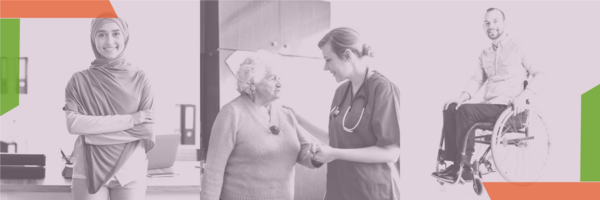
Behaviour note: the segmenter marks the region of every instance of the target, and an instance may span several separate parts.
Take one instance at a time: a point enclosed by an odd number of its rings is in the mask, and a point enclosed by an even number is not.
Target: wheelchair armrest
[[[479,122],[475,124],[471,127],[472,130],[479,129],[492,131],[494,128],[495,123],[487,122]]]

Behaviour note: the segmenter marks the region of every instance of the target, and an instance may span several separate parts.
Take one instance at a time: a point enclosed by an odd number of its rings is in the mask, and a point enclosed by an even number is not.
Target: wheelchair
[[[477,123],[470,127],[463,143],[460,153],[461,157],[460,167],[457,176],[458,178],[453,182],[447,182],[437,179],[442,186],[445,183],[454,184],[459,183],[463,184],[466,182],[461,176],[464,166],[470,166],[473,170],[473,189],[477,195],[481,195],[483,189],[482,180],[482,176],[490,173],[497,172],[508,182],[535,182],[542,174],[543,169],[548,162],[550,151],[550,144],[549,133],[540,113],[535,108],[530,105],[528,100],[524,111],[516,114],[510,106],[500,114],[495,123],[483,122]],[[465,154],[467,141],[469,137],[475,137],[475,142],[476,148],[473,157],[476,158],[476,153],[483,146],[487,146],[482,156],[470,163]],[[444,170],[446,166],[445,162],[443,144],[444,146],[444,134],[442,133],[436,164],[436,171],[440,172]],[[487,171],[483,172],[479,169],[482,164]],[[489,152],[494,165],[490,161]]]

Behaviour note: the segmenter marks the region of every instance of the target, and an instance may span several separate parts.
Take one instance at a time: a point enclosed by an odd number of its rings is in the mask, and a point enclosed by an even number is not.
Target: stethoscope
[[[345,131],[351,133],[357,128],[361,121],[362,120],[365,108],[368,103],[368,81],[367,83],[368,68],[367,68],[364,79],[363,80],[363,84],[360,86],[365,88],[366,92],[366,97],[361,96],[356,96],[351,102],[350,106],[349,106],[344,114],[342,122],[342,126]],[[355,126],[351,128],[347,128],[345,125],[345,120],[347,115],[351,108],[354,103],[359,97],[361,97],[365,99],[365,104],[364,104],[358,121],[355,125]],[[331,111],[330,112],[330,116],[333,118],[337,117],[340,111],[339,110],[340,106],[344,103],[350,90],[351,86],[351,84],[349,84],[346,89],[344,93],[343,98],[338,104],[337,106],[333,107]],[[359,92],[360,90],[362,88],[359,88]],[[357,95],[358,95],[358,91],[357,90]]]

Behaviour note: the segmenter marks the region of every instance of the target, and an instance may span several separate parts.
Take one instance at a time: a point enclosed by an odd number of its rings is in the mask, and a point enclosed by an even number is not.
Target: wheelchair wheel
[[[481,195],[483,190],[483,187],[482,182],[480,178],[475,178],[473,182],[473,188],[474,190],[477,195]]]
[[[534,182],[541,177],[544,168],[549,158],[550,148],[549,132],[539,112],[529,105],[524,111],[515,115],[510,107],[501,114],[495,125],[492,137],[492,153],[495,167],[502,177],[509,182]]]

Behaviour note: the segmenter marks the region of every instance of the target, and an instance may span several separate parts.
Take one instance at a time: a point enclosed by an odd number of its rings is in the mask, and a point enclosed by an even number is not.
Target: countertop
[[[201,173],[200,175],[199,161],[176,161],[172,167],[173,172],[177,175],[173,177],[147,177],[147,193],[199,193],[200,191]],[[71,192],[71,179],[65,179],[61,174],[65,163],[57,159],[47,159],[45,179],[0,179],[0,192],[7,192]]]

